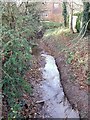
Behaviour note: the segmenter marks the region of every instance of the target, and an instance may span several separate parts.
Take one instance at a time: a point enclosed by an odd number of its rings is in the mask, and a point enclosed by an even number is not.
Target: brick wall
[[[44,15],[41,17],[45,20],[48,20],[58,22],[63,22],[62,9],[62,4],[58,3],[55,3],[51,2],[53,3],[46,3],[43,8],[44,8],[43,13]]]

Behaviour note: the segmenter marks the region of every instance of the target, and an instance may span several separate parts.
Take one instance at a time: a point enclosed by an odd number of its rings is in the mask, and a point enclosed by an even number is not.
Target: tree
[[[62,12],[64,19],[64,25],[66,28],[67,24],[67,4],[66,6],[67,2],[63,2],[63,14]]]
[[[69,26],[72,33],[74,33],[73,26],[73,9],[74,11],[73,4],[73,0],[71,0],[69,4],[70,10],[70,22]]]
[[[90,3],[88,2],[83,2],[83,11],[82,22],[82,26],[80,35],[84,35],[83,36],[86,34],[88,25],[90,18],[89,17]]]

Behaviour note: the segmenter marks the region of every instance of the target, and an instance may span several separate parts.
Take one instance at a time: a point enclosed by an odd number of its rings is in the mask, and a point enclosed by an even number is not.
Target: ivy
[[[89,26],[86,26],[87,24],[90,20],[89,16],[90,4],[89,2],[83,2],[83,9],[82,22],[82,29],[80,34],[84,36],[85,36],[86,32],[87,32],[87,27]]]
[[[30,50],[31,51],[30,41],[27,40],[27,38],[32,37],[30,36],[35,37],[35,34],[37,30],[37,28],[40,24],[39,23],[39,17],[36,16],[37,19],[34,19],[36,14],[33,14],[33,12],[37,12],[35,10],[26,14],[27,13],[22,12],[21,14],[20,9],[15,3],[6,3],[1,6],[3,6],[2,19],[2,25],[0,29],[0,30],[2,34],[1,36],[2,40],[2,49],[0,53],[1,54],[0,58],[2,59],[2,83],[1,83],[3,95],[7,98],[7,102],[9,107],[8,119],[12,118],[16,118],[20,116],[20,112],[21,108],[17,100],[21,101],[22,97],[24,91],[29,93],[30,95],[31,91],[31,87],[28,84],[24,79],[24,75],[28,68],[29,68],[29,64],[28,64],[31,58]],[[38,18],[38,23],[37,21]],[[23,9],[25,9],[24,7]],[[33,9],[32,7],[31,9]],[[30,11],[30,8],[29,9]]]
[[[66,28],[67,24],[67,4],[66,6],[67,2],[63,2],[63,14],[62,12],[64,19],[64,25]]]

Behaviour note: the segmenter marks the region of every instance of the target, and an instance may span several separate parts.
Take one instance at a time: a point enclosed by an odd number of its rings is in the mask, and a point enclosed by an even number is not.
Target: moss
[[[90,32],[90,23],[89,21],[88,28],[87,28]],[[89,13],[89,19],[90,17],[90,11]]]

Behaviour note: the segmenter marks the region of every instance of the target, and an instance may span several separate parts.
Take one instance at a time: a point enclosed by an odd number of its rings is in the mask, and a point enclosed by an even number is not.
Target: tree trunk
[[[86,36],[85,35],[87,31],[88,24],[90,17],[89,19],[89,15],[90,3],[88,2],[83,2],[83,10],[82,23],[82,27],[80,35]]]
[[[73,1],[71,4],[71,11],[70,20],[71,18],[70,23],[70,29],[72,33],[74,33],[73,28]]]
[[[64,26],[67,27],[67,5],[66,4],[68,3],[64,2],[63,3],[63,13],[62,13],[64,20]]]
[[[70,11],[69,23],[69,27],[71,32],[74,33],[73,26],[73,1],[69,3]]]
[[[70,20],[71,18],[70,25],[70,29],[72,33],[74,33],[73,28],[73,12],[72,10],[71,14],[70,18],[71,16]]]
[[[11,3],[8,2],[7,6],[8,12],[8,17],[7,15],[8,19],[8,24],[10,28],[11,29],[15,29],[15,15],[13,11],[11,10],[12,8]]]

